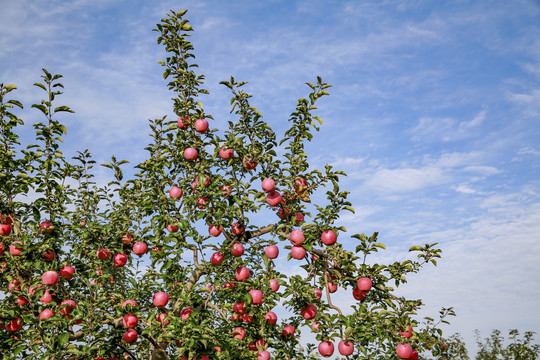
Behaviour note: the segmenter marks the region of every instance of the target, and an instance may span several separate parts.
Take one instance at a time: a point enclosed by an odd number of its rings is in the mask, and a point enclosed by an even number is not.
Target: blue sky
[[[36,2],[0,0],[0,82],[18,84],[16,96],[27,107],[22,114],[29,135],[40,114],[29,106],[41,99],[41,92],[31,84],[40,80],[41,68],[64,75],[65,94],[59,99],[77,112],[67,118],[66,155],[87,147],[100,163],[107,161],[112,153],[136,163],[146,156],[142,150],[147,141],[147,119],[172,114],[170,98],[158,63],[164,52],[155,42],[156,33],[151,31],[169,9],[189,9],[188,16],[195,30],[192,38],[198,62],[211,95],[202,98],[206,111],[217,119],[211,126],[223,128],[229,116],[229,92],[218,83],[231,77],[249,82],[248,91],[254,95],[253,103],[280,134],[299,97],[307,96],[306,81],[314,81],[317,74],[333,86],[330,96],[319,102],[319,113],[325,124],[308,149],[314,167],[329,163],[349,173],[342,187],[349,190],[356,213],[341,220],[351,233],[378,231],[389,249],[374,261],[402,260],[411,245],[439,242],[444,252],[439,266],[411,277],[399,294],[424,299],[427,314],[435,314],[441,306],[454,306],[457,314],[445,331],[460,332],[474,349],[473,329],[479,329],[485,337],[495,328],[540,331],[540,143],[540,3],[534,0],[510,1],[293,1],[130,1],[89,0]],[[104,170],[98,179],[106,182]]]

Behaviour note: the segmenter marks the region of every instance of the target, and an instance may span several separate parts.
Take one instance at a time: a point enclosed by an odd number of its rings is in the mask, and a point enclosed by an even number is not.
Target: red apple
[[[98,248],[97,255],[98,259],[102,260],[106,260],[110,257],[110,253],[108,249],[103,247],[99,249]]]
[[[223,196],[228,197],[230,196],[232,191],[229,185],[222,185],[220,188],[222,191]]]
[[[275,182],[273,179],[267,178],[263,180],[261,185],[264,192],[269,193],[275,190]]]
[[[311,304],[309,304],[301,310],[301,315],[307,320],[311,319],[315,317],[317,313],[317,309],[315,305]]]
[[[269,192],[266,197],[266,202],[267,200],[268,205],[272,206],[276,206],[280,204],[282,198],[280,193],[274,190],[274,191]]]
[[[179,117],[177,121],[177,126],[181,129],[187,129],[189,126],[189,117],[187,116],[183,117],[185,118]]]
[[[132,240],[132,235],[126,233],[122,234],[121,242],[126,245],[130,245]]]
[[[129,299],[127,300],[125,300],[122,304],[122,309],[129,305],[128,309],[131,309],[131,307],[136,307],[138,306],[135,300]]]
[[[363,300],[365,299],[367,295],[366,292],[362,291],[357,288],[354,288],[353,291],[353,297],[357,300]]]
[[[55,315],[54,314],[50,309],[44,309],[40,314],[38,317],[39,320],[44,320],[49,318]]]
[[[408,331],[401,331],[398,333],[402,336],[403,336],[408,339],[408,338],[412,337],[412,333]]]
[[[185,308],[181,311],[180,315],[182,320],[187,320],[189,316],[193,311],[193,310],[190,306],[189,308]]]
[[[240,235],[243,231],[244,230],[242,226],[237,222],[233,223],[231,228],[231,232],[236,235]]]
[[[202,175],[202,174],[198,176],[197,176],[193,182],[192,181],[191,188],[194,189],[199,186],[199,177],[203,176]],[[205,174],[205,180],[204,187],[208,187],[210,180],[209,176]],[[193,192],[196,193],[196,191]]]
[[[14,241],[10,246],[10,251],[11,255],[16,256],[21,256],[23,248],[23,245],[21,241]]]
[[[250,271],[248,268],[244,267],[240,267],[235,271],[235,275],[238,281],[242,281],[248,279],[250,275]]]
[[[415,350],[413,350],[411,356],[407,359],[410,360],[418,360],[419,356],[418,352]]]
[[[183,193],[182,189],[176,186],[172,186],[170,190],[169,189],[169,194],[171,198],[179,199],[182,197]]]
[[[396,348],[396,352],[397,356],[401,359],[408,359],[412,354],[413,350],[411,346],[412,345],[401,343],[403,344],[398,344]]]
[[[197,197],[197,207],[200,209],[205,209],[206,207],[207,201],[209,200],[207,196],[206,198],[205,196],[203,197]]]
[[[1,256],[5,254],[5,250],[6,246],[2,243],[0,241],[0,256]]]
[[[52,297],[48,289],[46,289],[43,295],[39,299],[43,304],[47,304],[51,302],[52,302]]]
[[[240,327],[235,327],[233,331],[233,337],[234,337],[240,340],[243,340],[245,336],[245,331],[244,329]]]
[[[271,290],[274,292],[278,291],[280,287],[280,285],[278,283],[278,279],[270,279],[269,281]]]
[[[256,160],[251,158],[252,157],[244,157],[242,161],[244,168],[248,169],[246,170],[251,170],[255,169],[257,165],[257,161]]]
[[[364,277],[357,279],[357,288],[362,291],[366,291],[366,292],[370,290],[372,286],[372,282],[370,278]]]
[[[347,356],[351,355],[354,351],[354,346],[352,342],[342,340],[338,345],[338,350],[341,355]]]
[[[319,353],[324,357],[329,357],[333,354],[334,350],[334,345],[332,342],[328,341],[322,341],[318,346]]]
[[[304,234],[302,230],[294,229],[290,234],[290,239],[291,243],[295,246],[301,246],[305,239]]]
[[[321,240],[324,244],[328,245],[332,245],[336,243],[337,237],[336,233],[332,230],[325,230],[321,235]]]
[[[141,256],[146,253],[147,249],[147,247],[146,243],[142,242],[136,242],[133,246],[133,251],[136,255]]]
[[[235,288],[235,285],[234,284],[229,282],[225,282],[223,286],[225,287],[223,288]]]
[[[250,290],[249,293],[251,297],[251,303],[254,304],[262,304],[262,300],[263,294],[261,290],[252,289],[254,290]]]
[[[210,260],[213,265],[218,265],[223,261],[224,257],[220,252],[217,252],[212,255]]]
[[[48,271],[44,273],[43,273],[41,278],[43,283],[46,285],[54,286],[58,283],[59,279],[59,275],[57,272],[53,271]]]
[[[207,131],[209,125],[207,120],[205,119],[197,119],[195,123],[195,130],[200,133],[203,133]]]
[[[187,160],[193,160],[197,159],[198,155],[198,151],[195,148],[189,147],[184,150],[184,158]]]
[[[314,289],[313,290],[315,295],[315,299],[321,299],[322,295],[322,293],[321,289],[316,288]]]
[[[269,360],[270,358],[270,353],[268,351],[264,350],[260,351],[259,351],[257,355],[257,360]]]
[[[136,341],[138,337],[138,334],[136,330],[134,329],[128,329],[124,334],[122,339],[128,343],[131,343]]]
[[[278,211],[278,215],[280,219],[285,219],[290,213],[291,212],[287,209],[281,208]]]
[[[20,295],[17,300],[17,304],[21,306],[24,306],[28,304],[28,301],[24,296]]]
[[[10,235],[12,230],[12,226],[7,224],[0,224],[0,235],[5,236],[6,236]]]
[[[167,293],[163,292],[158,292],[153,295],[153,303],[156,307],[161,308],[165,307],[167,304],[169,300],[169,297]]]
[[[293,225],[298,225],[303,222],[304,222],[304,215],[302,213],[296,212],[293,217],[292,220]]]
[[[219,152],[219,156],[224,159],[227,160],[233,157],[234,153],[234,149],[230,149],[223,147],[222,147]]]
[[[274,312],[270,311],[265,314],[265,320],[270,324],[275,324],[277,321],[277,316]]]
[[[40,224],[40,228],[39,229],[41,232],[52,233],[53,229],[49,229],[54,226],[53,225],[52,223],[48,221],[45,221]]]
[[[128,260],[128,256],[126,254],[122,253],[118,253],[114,255],[113,261],[115,266],[117,267],[121,267],[125,266]]]
[[[12,224],[14,215],[6,214],[1,214],[0,212],[0,224],[10,225]]]
[[[244,252],[244,248],[242,244],[240,243],[234,243],[232,246],[231,253],[233,256],[238,257],[242,256]]]
[[[295,180],[295,191],[298,191],[298,189],[300,185],[303,186],[307,186],[307,182],[306,179],[302,178],[298,178],[300,179]]]
[[[157,317],[158,323],[159,321],[161,325],[164,326],[168,325],[170,322],[170,320],[169,319],[165,321],[164,320],[167,315],[167,313],[160,313]]]
[[[243,314],[245,315],[241,315],[243,316],[241,317],[243,321],[247,323],[251,323],[253,320],[253,316],[252,316],[248,314]]]
[[[265,253],[268,258],[273,259],[277,258],[279,254],[279,248],[275,245],[271,245],[265,248]]]
[[[243,314],[245,309],[246,309],[245,303],[242,301],[238,302],[233,303],[233,311],[238,314]]]
[[[217,227],[214,225],[210,225],[208,229],[210,235],[216,237],[220,235],[222,231],[221,227]]]
[[[318,332],[319,330],[319,328],[321,324],[320,322],[313,322],[311,325],[312,332]]]
[[[294,333],[294,327],[290,325],[285,325],[287,326],[283,327],[282,332],[283,336],[293,335]]]
[[[291,250],[291,256],[295,259],[296,259],[300,260],[304,258],[306,254],[306,250],[301,246],[293,246]]]
[[[72,300],[68,299],[64,300],[63,300],[60,305],[61,309],[60,308],[60,313],[64,315],[68,315],[70,311],[76,307],[76,302]]]
[[[49,249],[43,252],[44,260],[49,262],[54,260],[55,256],[55,254],[53,250]]]
[[[5,326],[7,332],[14,332],[18,331],[23,327],[24,323],[21,318],[17,317],[17,318],[10,320],[8,324],[7,322]]]
[[[177,232],[179,229],[179,227],[175,225],[169,224],[166,227],[166,229],[170,232]],[[174,222],[177,222],[177,220],[174,220]]]
[[[8,291],[11,292],[16,291],[21,291],[20,284],[17,280],[13,280],[8,286]]]

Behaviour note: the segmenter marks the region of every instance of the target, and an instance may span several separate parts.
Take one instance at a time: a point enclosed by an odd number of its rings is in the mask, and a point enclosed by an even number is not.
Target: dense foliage
[[[441,309],[440,320],[415,318],[422,301],[395,296],[392,291],[407,282],[407,277],[441,256],[436,244],[411,247],[415,258],[387,264],[368,263],[369,255],[386,248],[374,235],[347,234],[345,228],[335,223],[344,212],[355,212],[338,182],[345,173],[326,165],[324,169],[312,169],[304,149],[323,121],[313,114],[317,100],[327,95],[330,86],[319,79],[309,86],[309,96],[299,100],[289,119],[289,129],[279,138],[249,101],[251,96],[243,90],[245,83],[231,79],[222,83],[232,92],[231,109],[234,119],[223,132],[208,126],[213,117],[204,111],[200,96],[208,92],[202,88],[204,77],[196,73],[192,44],[188,40],[192,29],[182,12],[172,12],[157,25],[158,43],[165,45],[164,76],[173,95],[173,109],[178,119],[159,118],[150,121],[152,142],[146,147],[147,159],[134,167],[136,174],[124,180],[124,162],[113,157],[105,166],[112,170],[114,179],[104,187],[97,186],[92,175],[95,163],[86,149],[70,160],[60,150],[66,130],[58,113],[73,112],[69,107],[56,104],[63,87],[58,76],[45,71],[41,82],[34,84],[44,90],[45,99],[31,107],[43,114],[43,121],[34,124],[36,138],[28,145],[20,144],[16,130],[24,123],[17,115],[24,105],[11,97],[15,86],[0,84],[0,294],[0,345],[4,359],[132,358],[139,359],[219,358],[224,359],[309,359],[334,352],[350,359],[397,358],[396,347],[413,360],[417,352],[443,359],[447,350],[438,325],[453,309]],[[318,344],[309,345],[301,333],[313,332]],[[343,296],[354,299],[354,305],[343,308]]]

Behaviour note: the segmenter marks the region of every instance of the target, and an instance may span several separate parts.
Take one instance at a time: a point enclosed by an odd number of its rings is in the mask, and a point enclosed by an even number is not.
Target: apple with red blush
[[[279,248],[275,245],[270,245],[265,248],[265,252],[266,256],[270,259],[274,259],[278,257],[279,253]]]
[[[324,341],[320,343],[319,342],[318,349],[320,354],[324,357],[329,357],[333,355],[334,351],[334,344],[330,341]]]
[[[166,306],[169,300],[169,297],[167,293],[163,292],[158,292],[153,295],[153,302],[154,306],[159,307],[157,308],[162,308]]]
[[[133,251],[136,255],[141,256],[146,253],[147,249],[147,247],[146,243],[142,242],[137,242],[133,244]]]
[[[222,159],[227,160],[231,159],[233,157],[234,153],[234,149],[226,148],[227,147],[222,147],[219,152],[219,155]]]
[[[195,125],[194,126],[196,131],[200,133],[205,133],[208,129],[209,125],[207,120],[205,119],[199,119],[195,121]]]

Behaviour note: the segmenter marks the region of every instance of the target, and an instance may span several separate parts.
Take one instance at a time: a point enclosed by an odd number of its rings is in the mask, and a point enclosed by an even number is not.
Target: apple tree
[[[420,353],[441,357],[442,333],[438,325],[454,312],[443,308],[439,319],[419,319],[415,316],[423,301],[394,295],[395,289],[407,282],[407,277],[441,256],[436,244],[410,247],[414,257],[387,264],[369,263],[370,255],[386,248],[377,235],[350,234],[336,222],[344,212],[355,212],[338,182],[346,174],[327,165],[322,169],[311,168],[305,148],[323,122],[314,113],[317,101],[327,95],[330,87],[319,78],[308,84],[308,95],[298,101],[289,118],[289,128],[279,137],[252,104],[244,85],[233,78],[221,83],[231,91],[231,120],[223,131],[211,126],[213,118],[202,106],[204,75],[197,74],[186,11],[172,12],[154,28],[167,54],[161,62],[173,102],[174,120],[164,116],[150,121],[151,142],[144,148],[148,158],[126,171],[127,161],[113,158],[103,165],[111,170],[111,181],[105,186],[97,186],[93,174],[95,163],[87,149],[68,160],[61,149],[71,108],[57,103],[62,90],[61,77],[44,70],[41,82],[34,84],[43,90],[44,99],[30,107],[44,119],[34,124],[35,138],[28,146],[20,143],[17,131],[21,126],[22,103],[13,98],[14,85],[0,84],[0,345],[4,359],[307,359],[335,356],[351,359],[416,359]]]

